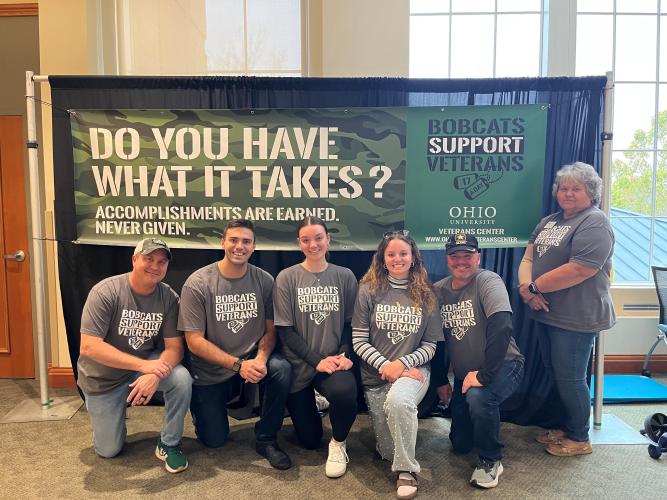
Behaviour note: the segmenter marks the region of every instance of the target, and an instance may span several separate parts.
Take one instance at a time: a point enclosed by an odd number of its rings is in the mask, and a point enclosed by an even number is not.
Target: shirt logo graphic
[[[128,339],[128,343],[134,350],[138,350],[145,342],[147,338],[143,338],[136,337]]]
[[[227,328],[234,333],[238,333],[248,322],[251,319],[258,317],[258,301],[255,292],[248,293],[217,295],[215,297],[215,317],[218,322],[222,322],[226,321]]]
[[[568,225],[556,226],[548,223],[538,235],[534,242],[534,245],[539,257],[541,257],[552,247],[558,247],[565,236],[566,236],[572,227]]]
[[[229,322],[228,321],[227,328],[230,330],[234,333],[237,333],[247,324],[248,320],[233,320]]]
[[[455,337],[458,340],[462,340],[468,330],[468,327],[453,327],[451,331],[451,335]]]
[[[301,313],[309,313],[309,319],[317,325],[321,325],[332,312],[340,310],[340,298],[339,291],[337,286],[330,286],[318,285],[307,287],[297,287],[297,302],[298,308]]]
[[[397,302],[394,304],[377,304],[375,307],[374,320],[379,330],[387,330],[387,337],[394,345],[400,343],[414,333],[418,333],[422,319],[422,308],[413,306],[404,306]]]
[[[409,332],[405,333],[400,332],[396,331],[389,331],[388,333],[387,331],[387,336],[392,343],[393,344],[397,344],[402,341],[406,338],[409,337],[410,333]]]
[[[161,327],[163,319],[163,313],[151,312],[145,312],[134,310],[123,309],[121,313],[118,329],[118,335],[128,337],[128,344],[133,350],[138,350],[148,341],[157,336]]]
[[[449,330],[449,333],[459,341],[464,338],[469,328],[476,325],[475,313],[471,299],[466,299],[456,303],[442,305],[440,310],[442,323],[444,329]]]
[[[309,315],[309,318],[313,321],[314,321],[316,325],[319,325],[324,322],[324,320],[328,317],[330,313],[328,311],[326,312],[314,312]]]

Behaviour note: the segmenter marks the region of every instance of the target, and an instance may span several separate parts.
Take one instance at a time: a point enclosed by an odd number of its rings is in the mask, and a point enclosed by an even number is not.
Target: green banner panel
[[[441,249],[449,235],[463,231],[475,234],[482,247],[512,247],[525,246],[541,212],[546,132],[547,105],[518,105],[514,106],[480,106],[429,108],[409,108],[407,129],[406,226],[422,249]]]

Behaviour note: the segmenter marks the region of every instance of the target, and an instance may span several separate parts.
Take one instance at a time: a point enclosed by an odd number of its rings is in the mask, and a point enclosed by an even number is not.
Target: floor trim
[[[641,374],[645,355],[605,355],[605,367],[604,372],[610,374]],[[648,367],[649,371],[657,373],[667,373],[667,355],[662,354],[658,355],[653,354]]]
[[[48,386],[51,388],[72,388],[77,386],[74,378],[72,367],[54,367],[48,362]]]
[[[15,17],[34,16],[38,16],[38,3],[18,3],[16,4],[0,4],[0,17]]]

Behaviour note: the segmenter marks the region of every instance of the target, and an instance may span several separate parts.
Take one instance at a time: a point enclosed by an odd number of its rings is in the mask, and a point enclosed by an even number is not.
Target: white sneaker
[[[342,476],[346,471],[349,460],[346,450],[346,442],[337,442],[332,439],[329,444],[329,451],[325,469],[326,476],[330,478],[337,478]]]

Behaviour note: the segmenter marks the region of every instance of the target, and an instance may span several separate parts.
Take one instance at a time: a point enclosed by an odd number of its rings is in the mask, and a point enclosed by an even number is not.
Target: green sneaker
[[[188,461],[182,450],[180,442],[174,446],[166,446],[159,438],[155,451],[156,457],[165,462],[165,467],[168,472],[173,473],[183,472],[188,466]]]

